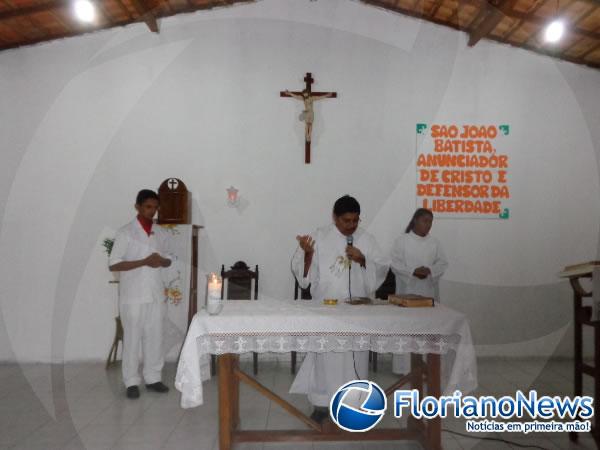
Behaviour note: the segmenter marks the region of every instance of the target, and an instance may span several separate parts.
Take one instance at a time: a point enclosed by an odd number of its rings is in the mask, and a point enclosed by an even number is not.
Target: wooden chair
[[[380,299],[387,300],[389,295],[394,294],[396,288],[395,275],[390,268],[385,279],[381,286],[377,289],[375,297]],[[372,364],[373,371],[377,373],[377,353],[370,351],[369,354],[369,360]]]
[[[226,266],[222,265],[221,273],[221,277],[223,281],[221,291],[221,298],[228,300],[258,300],[258,292],[259,270],[257,264],[254,271],[250,270],[249,266],[243,261],[237,261],[228,271],[224,271]],[[258,354],[253,351],[253,371],[255,375],[258,373]],[[211,355],[211,372],[214,376],[216,372],[216,359],[215,355]],[[254,288],[251,287],[254,283]]]
[[[295,277],[294,296],[294,300],[298,300],[299,298],[302,300],[311,300],[312,298],[310,290],[310,285],[306,288],[300,288],[299,283]],[[296,371],[297,353],[296,351],[291,351],[291,374],[295,374]]]

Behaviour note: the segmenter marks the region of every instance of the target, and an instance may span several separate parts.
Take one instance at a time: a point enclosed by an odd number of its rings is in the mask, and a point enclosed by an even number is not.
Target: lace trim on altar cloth
[[[320,333],[297,336],[283,335],[218,335],[202,336],[197,339],[198,348],[200,353],[218,354],[255,352],[259,353],[268,352],[331,352],[364,351],[369,350],[380,353],[393,353],[398,354],[409,353],[428,354],[426,353],[444,354],[451,350],[455,350],[461,340],[459,335],[444,336],[438,335],[369,335]]]

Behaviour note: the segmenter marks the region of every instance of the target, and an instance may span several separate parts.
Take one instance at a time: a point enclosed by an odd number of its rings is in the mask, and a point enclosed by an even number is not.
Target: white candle
[[[208,300],[221,300],[221,296],[222,280],[214,273],[210,273],[208,280]]]
[[[222,281],[215,273],[211,273],[208,277],[207,286],[207,299],[206,304],[207,312],[212,315],[219,314],[223,306],[223,302],[221,296]]]

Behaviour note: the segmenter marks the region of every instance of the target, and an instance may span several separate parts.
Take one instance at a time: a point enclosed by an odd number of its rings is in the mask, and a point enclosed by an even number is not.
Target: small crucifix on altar
[[[305,85],[305,89],[302,91],[290,91],[288,90],[280,92],[280,97],[290,97],[304,102],[304,110],[300,117],[301,121],[305,122],[305,163],[309,165],[311,156],[311,144],[312,126],[314,119],[314,114],[313,103],[317,100],[327,98],[337,98],[337,92],[312,92],[311,86],[314,81],[310,72],[304,77]]]

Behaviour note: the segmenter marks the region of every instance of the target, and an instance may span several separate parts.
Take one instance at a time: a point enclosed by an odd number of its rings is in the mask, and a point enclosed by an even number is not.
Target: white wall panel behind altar
[[[291,297],[293,284],[288,266],[296,235],[329,221],[332,202],[343,193],[355,194],[363,206],[363,222],[386,248],[405,226],[414,208],[414,123],[509,123],[511,127],[511,217],[509,221],[439,220],[432,230],[443,242],[452,263],[442,284],[443,301],[470,314],[475,342],[485,354],[512,355],[569,354],[570,298],[568,288],[554,276],[563,265],[597,257],[600,216],[598,162],[600,131],[589,118],[600,116],[600,72],[487,42],[468,49],[462,34],[350,1],[304,2],[266,0],[261,2],[162,20],[160,35],[150,34],[142,24],[0,53],[0,133],[2,137],[0,211],[3,215],[0,236],[0,360],[40,361],[105,358],[113,331],[112,302],[107,301],[105,258],[99,245],[107,229],[115,229],[131,218],[133,198],[140,187],[155,187],[168,176],[183,178],[193,195],[193,221],[206,227],[201,234],[201,268],[204,273],[242,259],[261,268],[260,292],[263,297]],[[279,97],[279,90],[301,88],[307,70],[316,78],[315,90],[337,90],[339,98],[317,102],[312,165],[303,165],[303,126],[298,120],[300,102]],[[227,207],[225,190],[230,184],[238,188],[242,199],[239,209]]]

